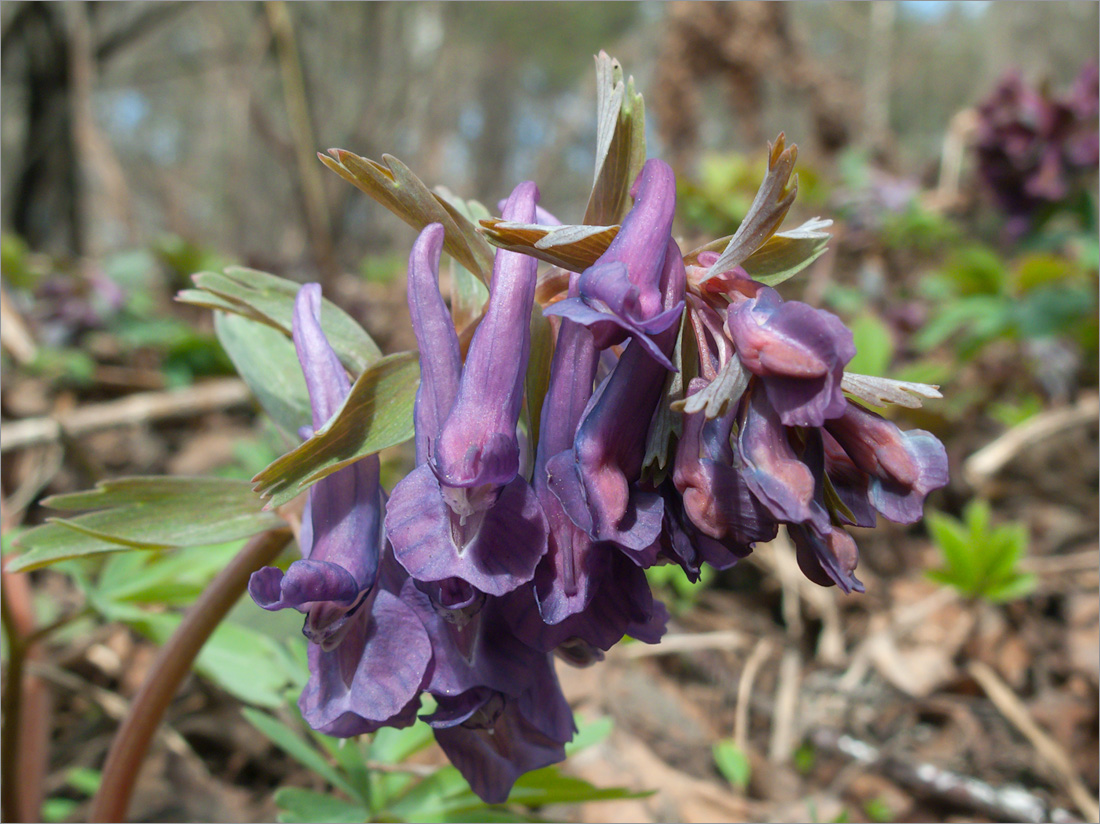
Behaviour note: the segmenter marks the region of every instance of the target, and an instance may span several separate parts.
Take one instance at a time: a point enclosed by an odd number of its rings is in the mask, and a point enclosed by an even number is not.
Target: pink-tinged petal
[[[423,581],[440,581],[450,578],[459,578],[489,595],[502,595],[532,579],[537,564],[546,551],[548,526],[536,495],[523,478],[517,478],[503,488],[492,506],[472,515],[464,525],[444,501],[440,484],[428,465],[421,465],[395,487],[389,501],[385,522],[386,534],[394,549],[394,556],[413,578]]]
[[[421,232],[413,246],[409,261],[407,298],[413,329],[418,343],[421,378],[417,393],[414,418],[416,435],[417,462],[427,460],[433,444],[454,405],[461,369],[460,347],[453,321],[439,289],[438,272],[445,232],[441,223],[430,224]]]
[[[845,593],[864,592],[864,585],[853,575],[858,562],[858,548],[849,534],[841,528],[831,527],[822,535],[817,529],[794,523],[787,528],[795,546],[798,564],[808,579],[822,586],[838,585]]]
[[[519,468],[519,447],[516,428],[523,402],[524,380],[530,349],[530,319],[536,284],[537,259],[518,253],[498,249],[490,287],[490,297],[485,316],[473,336],[460,381],[454,406],[439,435],[432,460],[436,474],[446,486],[469,488],[487,485],[502,486],[515,478]],[[524,183],[517,187],[505,205],[504,219],[522,222],[533,222],[538,191],[533,183]]]
[[[814,474],[792,449],[787,432],[759,386],[749,388],[750,398],[745,411],[737,443],[739,457],[743,467],[743,479],[753,494],[771,513],[777,520],[792,523],[814,523],[821,532],[829,528],[828,514],[816,499],[817,485]]]
[[[858,469],[870,476],[869,493],[871,504],[888,519],[901,523],[914,523],[922,517],[924,500],[929,493],[946,485],[948,481],[948,462],[946,452],[941,442],[931,434],[923,430],[901,431],[896,425],[882,417],[853,403],[849,403],[843,415],[827,423],[826,427]]]
[[[310,678],[299,700],[299,706],[309,726],[328,734],[347,736],[412,720],[409,716],[410,704],[415,702],[426,679],[432,655],[428,635],[417,614],[397,597],[385,591],[378,591],[369,607],[362,609],[351,619],[343,641],[333,650],[325,651],[316,645],[309,645]]]
[[[677,448],[673,471],[673,481],[683,500],[683,507],[692,524],[704,534],[717,541],[729,539],[741,544],[770,539],[775,536],[775,519],[751,492],[740,468],[735,466],[735,457],[730,439],[738,411],[737,405],[731,404],[725,415],[708,421],[702,411],[685,415],[682,434]],[[701,391],[706,385],[705,381],[695,378],[689,388],[689,396]]]
[[[849,525],[872,529],[877,524],[877,513],[870,500],[870,477],[855,466],[851,459],[837,441],[825,430],[821,430],[825,463],[825,472],[842,503],[847,507],[853,517]],[[847,524],[848,518],[841,513],[835,513]]]
[[[754,297],[742,298],[728,309],[726,326],[742,363],[748,371],[762,378],[768,397],[784,425],[791,426],[821,427],[825,420],[841,415],[847,402],[841,390],[844,366],[856,355],[852,334],[835,315],[797,301],[782,301],[775,289],[760,287]]]

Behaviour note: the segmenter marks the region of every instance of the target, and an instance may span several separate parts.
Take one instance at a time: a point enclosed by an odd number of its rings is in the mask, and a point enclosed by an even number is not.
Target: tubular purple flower
[[[667,369],[673,368],[668,356],[651,338],[674,325],[683,313],[683,301],[669,305],[663,298],[661,281],[665,251],[671,239],[671,229],[675,206],[675,180],[671,168],[662,161],[652,158],[644,166],[633,188],[635,203],[623,222],[621,229],[603,255],[579,277],[577,294],[547,308],[545,314],[567,317],[590,328],[600,350],[622,342],[628,337],[638,340],[651,356]]]
[[[252,598],[264,609],[296,608],[308,614],[303,631],[312,642],[308,651],[310,677],[298,702],[304,718],[315,729],[335,736],[352,736],[387,726],[406,726],[415,719],[415,701],[427,672],[432,653],[428,637],[418,617],[378,580],[383,543],[382,526],[383,493],[379,485],[379,459],[372,455],[321,480],[310,489],[299,540],[305,558],[292,563],[285,574],[273,566],[254,572],[248,586]],[[293,319],[293,336],[311,400],[314,428],[320,428],[337,410],[350,389],[347,375],[320,328],[321,294],[319,284],[307,284],[298,291]]]
[[[858,562],[858,550],[852,537],[840,527],[832,526],[822,534],[810,525],[793,524],[788,526],[789,533],[795,546],[797,563],[808,579],[822,586],[838,585],[845,593],[864,592],[864,585],[853,575]]]
[[[591,398],[570,450],[552,457],[547,463],[551,488],[572,520],[595,540],[610,540],[629,550],[642,550],[654,543],[661,529],[662,501],[657,493],[636,488],[641,472],[648,428],[668,371],[649,356],[637,338],[631,339],[616,365]],[[684,268],[678,247],[670,239],[666,250],[661,281],[665,307],[682,302],[685,282]],[[653,339],[666,356],[672,352],[678,329],[669,328]]]
[[[475,490],[483,486],[501,487],[514,479],[519,469],[519,449],[516,428],[523,402],[524,379],[530,348],[530,318],[537,276],[537,259],[521,254],[502,250],[497,252],[490,287],[490,297],[486,314],[474,334],[462,372],[454,405],[439,433],[432,463],[437,476],[445,487]],[[538,190],[532,182],[519,185],[506,203],[503,215],[505,220],[529,223],[534,220]]]
[[[930,433],[922,430],[901,431],[894,423],[850,401],[843,415],[827,422],[826,429],[837,441],[857,468],[870,477],[869,498],[875,509],[887,518],[898,523],[914,523],[922,518],[923,502],[929,493],[946,485],[948,481],[948,464],[946,452],[941,442]]]
[[[473,336],[465,364],[458,367],[458,339],[439,292],[437,276],[443,229],[434,224],[425,229],[410,256],[409,291],[410,312],[420,346],[421,382],[416,401],[416,439],[419,465],[393,489],[386,512],[385,529],[398,561],[420,582],[463,581],[488,595],[501,595],[530,580],[546,548],[547,523],[535,493],[519,473],[520,456],[517,426],[523,400],[524,379],[530,347],[529,325],[536,279],[536,260],[506,250],[497,252],[486,315]],[[504,219],[528,222],[534,219],[537,188],[530,182],[519,185],[505,204]]]
[[[337,645],[346,629],[347,620],[361,605],[376,581],[382,540],[382,491],[379,484],[379,462],[374,455],[336,472],[310,487],[300,542],[304,559],[293,562],[285,574],[274,566],[259,570],[250,578],[249,591],[256,603],[268,611],[292,607],[307,614],[303,632],[310,640],[329,650]],[[293,337],[310,396],[314,429],[319,428],[337,411],[350,389],[348,377],[320,327],[321,290],[319,284],[307,284],[298,291],[293,314]]]
[[[761,285],[750,298],[734,291],[736,302],[727,310],[727,329],[745,368],[762,379],[767,396],[785,426],[821,427],[826,420],[843,414],[847,401],[841,390],[844,367],[856,354],[852,334],[835,315],[797,301],[783,301],[775,290]]]

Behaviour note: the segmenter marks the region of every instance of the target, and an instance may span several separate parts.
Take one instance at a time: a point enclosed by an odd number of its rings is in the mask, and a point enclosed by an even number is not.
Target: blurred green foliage
[[[926,513],[926,522],[943,560],[943,566],[929,571],[927,576],[937,582],[953,588],[965,596],[1000,603],[1024,597],[1034,590],[1036,583],[1035,575],[1020,571],[1019,566],[1029,543],[1027,527],[1023,523],[1015,522],[993,526],[990,506],[983,501],[973,500],[966,507],[961,521],[942,513],[932,512]]]

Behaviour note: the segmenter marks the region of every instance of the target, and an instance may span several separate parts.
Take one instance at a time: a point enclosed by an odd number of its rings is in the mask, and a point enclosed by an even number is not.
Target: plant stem
[[[17,768],[21,726],[20,722],[23,691],[23,673],[26,648],[18,628],[6,594],[0,594],[0,613],[8,645],[8,661],[6,685],[2,700],[3,734],[0,740],[0,810],[4,821],[14,822],[22,820],[21,799],[23,794],[19,786]]]
[[[251,573],[274,560],[291,538],[290,529],[280,528],[253,537],[230,563],[219,573],[186,614],[178,628],[161,649],[111,745],[90,815],[92,821],[119,822],[124,820],[139,771],[159,722],[202,647],[245,590]]]

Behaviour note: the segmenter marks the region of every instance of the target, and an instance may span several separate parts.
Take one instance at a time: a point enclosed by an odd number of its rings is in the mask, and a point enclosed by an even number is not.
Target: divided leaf
[[[317,154],[325,165],[377,201],[418,231],[432,223],[441,223],[445,230],[444,250],[462,266],[479,277],[485,284],[489,284],[494,257],[492,250],[488,244],[478,233],[473,223],[457,208],[444,197],[433,192],[397,158],[387,154],[382,155],[382,164],[341,149],[331,149],[329,155]]]
[[[483,233],[490,243],[503,249],[527,254],[570,271],[582,272],[594,263],[606,250],[620,229],[619,225],[571,225],[551,226],[505,221],[498,218],[488,218],[480,221]]]
[[[167,549],[225,543],[285,525],[278,515],[261,510],[263,503],[246,482],[211,478],[130,477],[102,482],[93,490],[47,498],[42,504],[51,508],[86,513],[72,516],[50,518],[48,523],[21,534],[16,542],[28,551],[12,559],[8,571],[36,569],[58,561],[130,549]]]
[[[644,104],[642,95],[635,91],[632,76],[624,82],[622,67],[618,61],[602,51],[596,58],[597,84],[597,148],[594,185],[587,205],[583,223],[589,225],[601,225],[619,223],[630,207],[630,191],[645,161],[645,135]]]
[[[785,135],[780,132],[775,142],[769,144],[769,169],[748,212],[717,261],[711,266],[704,281],[736,266],[741,265],[776,232],[794,201],[797,191],[797,175],[792,180],[791,175],[797,156],[797,146],[785,147]]]
[[[909,408],[921,408],[925,399],[939,399],[943,397],[938,386],[845,372],[841,385],[842,390],[856,398],[875,406],[882,407],[893,404]]]
[[[227,267],[223,273],[201,272],[191,277],[198,288],[181,291],[176,298],[182,302],[236,314],[267,325],[290,337],[293,306],[300,284],[261,271],[240,267]],[[381,357],[381,351],[367,332],[353,319],[335,304],[322,299],[321,324],[333,348],[346,368],[353,374],[358,374]]]
[[[309,439],[268,466],[253,478],[256,492],[269,500],[267,509],[281,506],[301,493],[318,480],[348,465],[388,447],[404,442],[413,436],[413,410],[419,379],[417,352],[402,352],[383,358],[364,371],[355,382],[340,408],[330,420]]]

